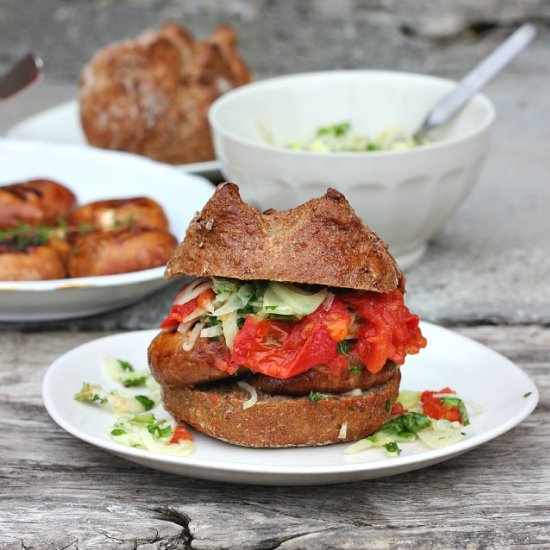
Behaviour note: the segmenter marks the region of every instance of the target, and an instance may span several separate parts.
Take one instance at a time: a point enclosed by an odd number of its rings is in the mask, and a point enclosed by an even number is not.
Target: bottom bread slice
[[[372,434],[391,416],[391,410],[398,396],[401,371],[397,368],[394,375],[384,383],[373,387],[358,395],[340,395],[326,394],[319,401],[313,402],[308,396],[298,397],[271,395],[258,392],[258,401],[251,407],[243,410],[243,403],[250,398],[249,393],[239,388],[234,382],[212,385],[208,387],[174,388],[166,386],[162,388],[164,407],[177,421],[189,425],[210,436],[239,446],[268,448],[272,447],[313,446],[356,440]]]

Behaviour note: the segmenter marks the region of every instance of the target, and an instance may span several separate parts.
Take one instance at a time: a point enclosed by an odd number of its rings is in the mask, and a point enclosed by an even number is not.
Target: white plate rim
[[[417,464],[420,469],[424,462],[431,464],[445,457],[452,458],[500,436],[520,423],[531,414],[538,404],[539,394],[537,387],[522,369],[504,356],[476,341],[438,325],[422,321],[421,325],[427,327],[431,330],[449,333],[460,340],[497,356],[500,361],[505,361],[524,378],[525,388],[531,392],[530,398],[525,400],[525,406],[509,420],[487,431],[472,436],[442,449],[431,449],[408,456],[392,458],[382,461],[316,466],[279,466],[256,464],[243,464],[217,461],[191,456],[176,457],[128,447],[89,434],[70,423],[57,411],[50,387],[54,371],[74,350],[89,346],[119,338],[122,334],[112,335],[90,341],[68,351],[59,357],[50,365],[43,379],[42,396],[46,410],[53,420],[63,429],[79,439],[117,455],[157,462],[163,464],[174,464],[202,470],[224,471],[228,473],[278,475],[333,475],[382,470],[398,470],[402,467]],[[125,332],[122,335],[141,333],[150,339],[158,329]]]
[[[44,109],[21,120],[6,130],[5,136],[13,139],[26,140],[36,139],[43,140],[46,138],[41,134],[37,136],[32,128],[38,123],[44,124],[44,121],[54,120],[60,116],[72,116],[72,112],[77,112],[78,108],[78,99],[73,99]],[[183,171],[194,174],[205,174],[221,171],[221,163],[217,160],[211,160],[209,161],[183,164],[167,165]],[[69,139],[63,143],[70,144],[78,144],[83,146],[92,147],[85,142],[79,143]],[[78,119],[75,123],[79,124]]]

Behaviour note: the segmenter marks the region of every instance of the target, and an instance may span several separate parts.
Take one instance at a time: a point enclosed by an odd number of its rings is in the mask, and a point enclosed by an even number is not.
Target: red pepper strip
[[[172,444],[177,444],[182,441],[189,440],[189,441],[193,440],[193,436],[187,429],[180,425],[177,425],[174,430],[172,437],[169,443]]]
[[[176,329],[181,322],[190,314],[199,307],[204,308],[214,299],[215,295],[211,288],[204,291],[197,297],[184,304],[177,304],[173,305],[169,315],[164,319],[160,325],[160,328],[166,330],[171,330]]]
[[[340,370],[346,367],[348,361],[344,356],[338,355],[336,350],[337,344],[347,336],[351,322],[351,316],[342,302],[335,299],[327,312],[322,305],[314,312],[297,323],[293,323],[262,319],[252,315],[247,316],[244,325],[236,337],[231,358],[233,363],[278,379],[286,379],[303,373],[316,366],[325,365],[332,369]]]
[[[440,398],[434,396],[440,394],[455,394],[456,392],[449,388],[444,388],[439,391],[425,391],[421,394],[420,401],[422,404],[424,414],[425,414],[435,419],[446,419],[450,421],[457,421],[462,422],[462,416],[457,406],[452,406],[450,407],[441,402]]]

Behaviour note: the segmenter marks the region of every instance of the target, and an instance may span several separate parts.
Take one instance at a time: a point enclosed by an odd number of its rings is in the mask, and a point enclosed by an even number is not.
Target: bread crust
[[[397,368],[392,377],[384,383],[370,388],[360,396],[342,395],[328,396],[314,404],[308,397],[272,396],[258,392],[258,402],[247,410],[243,409],[243,402],[249,399],[249,394],[232,383],[220,383],[206,387],[182,388],[162,387],[162,396],[165,409],[179,422],[187,424],[210,436],[239,446],[265,448],[309,446],[317,446],[360,439],[374,433],[391,415],[391,409],[398,396],[400,377],[400,372]],[[345,438],[338,438],[344,422],[347,426]]]
[[[185,238],[168,263],[164,276],[169,279],[183,275],[224,277],[245,280],[266,280],[318,285],[388,293],[398,288],[404,291],[405,279],[383,241],[362,222],[343,195],[334,189],[329,189],[323,197],[313,199],[291,210],[262,212],[244,203],[235,184],[226,182],[218,187],[201,212],[196,214],[187,231]]]

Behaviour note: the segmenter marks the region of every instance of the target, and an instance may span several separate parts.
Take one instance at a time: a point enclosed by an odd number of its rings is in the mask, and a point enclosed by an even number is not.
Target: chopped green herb
[[[275,305],[268,305],[263,307],[267,310],[273,310],[273,311],[277,309],[279,307]]]
[[[219,318],[212,316],[207,316],[205,320],[206,325],[210,327],[211,326],[216,326],[221,324],[221,322]]]
[[[118,436],[122,435],[126,435],[127,433],[126,431],[120,428],[115,428],[111,430],[111,435]]]
[[[116,359],[116,360],[118,364],[121,368],[122,370],[130,372],[134,372],[135,370],[133,366],[130,362],[120,359]]]
[[[396,441],[392,441],[383,445],[383,446],[387,451],[388,453],[395,454],[400,454],[401,450],[398,445]]]
[[[348,366],[348,370],[354,375],[360,375],[363,369],[363,365],[359,364],[357,364],[352,366]]]
[[[107,394],[106,396],[100,386],[93,386],[88,383],[83,383],[83,386],[80,392],[77,393],[74,397],[76,400],[86,402],[97,402],[102,405],[108,402]]]
[[[124,379],[121,380],[122,385],[126,387],[133,387],[144,386],[147,380],[147,375],[140,375],[132,377],[131,377]]]
[[[390,399],[387,399],[385,404],[385,408],[386,412],[389,412],[391,407],[391,403]]]
[[[378,438],[376,436],[372,435],[366,438],[372,443],[374,443],[378,442]]]
[[[528,396],[532,395],[533,392],[531,391],[524,393],[523,396],[525,398],[530,397]]]
[[[143,407],[145,411],[147,411],[151,409],[155,406],[155,402],[148,397],[143,395],[138,395],[134,397]]]
[[[348,355],[352,345],[352,342],[348,340],[342,340],[337,344],[337,348],[336,349],[338,354],[343,355]]]
[[[462,400],[458,398],[452,397],[441,397],[440,400],[443,405],[449,410],[452,406],[457,407],[460,413],[462,422],[464,426],[470,425],[469,419],[467,411],[465,406]]]
[[[321,400],[325,398],[324,397],[321,393],[313,391],[311,391],[309,395],[309,398],[312,403],[316,403]]]
[[[420,413],[411,412],[396,417],[385,423],[381,426],[380,431],[394,436],[398,436],[402,438],[409,439],[411,434],[415,434],[419,431],[430,426],[431,422],[428,416]]]
[[[325,127],[322,127],[317,130],[317,135],[320,136],[327,135],[342,136],[346,134],[351,128],[351,124],[348,122],[344,122]]]
[[[172,428],[166,420],[162,419],[152,424],[147,426],[149,433],[155,437],[160,438],[169,437],[172,433]]]
[[[138,414],[132,417],[130,420],[132,423],[141,424],[150,424],[156,421],[155,420],[153,413],[144,413],[142,414]]]

